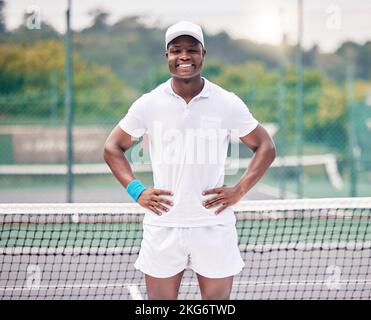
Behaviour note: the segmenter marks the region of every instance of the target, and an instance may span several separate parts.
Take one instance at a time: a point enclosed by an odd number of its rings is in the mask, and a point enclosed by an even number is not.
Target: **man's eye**
[[[172,53],[178,53],[181,51],[177,49],[174,49],[169,51]]]

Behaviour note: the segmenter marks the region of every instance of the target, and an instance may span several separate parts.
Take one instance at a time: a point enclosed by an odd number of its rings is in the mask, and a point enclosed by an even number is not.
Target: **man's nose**
[[[182,50],[180,55],[180,59],[185,60],[189,59],[189,56],[186,50]]]

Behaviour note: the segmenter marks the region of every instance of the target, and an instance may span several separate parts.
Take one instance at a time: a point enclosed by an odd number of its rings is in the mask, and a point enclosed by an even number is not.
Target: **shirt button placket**
[[[184,119],[188,118],[190,112],[190,108],[189,104],[188,104],[184,102],[183,101],[184,105],[183,117]]]

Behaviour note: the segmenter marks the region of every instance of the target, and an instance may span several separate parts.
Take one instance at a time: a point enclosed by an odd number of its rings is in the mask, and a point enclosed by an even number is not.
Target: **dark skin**
[[[235,204],[258,182],[275,158],[275,146],[270,136],[262,126],[258,125],[258,127],[249,134],[241,138],[241,141],[255,153],[249,167],[239,181],[234,187],[224,187],[205,190],[202,195],[215,195],[202,203],[207,208],[217,208],[216,213],[218,214],[226,208]],[[201,76],[202,69],[206,51],[198,41],[192,37],[188,36],[180,36],[170,43],[166,55],[169,69],[172,75],[172,85],[174,92],[180,96],[188,103],[191,99],[202,91],[204,85]],[[182,64],[190,65],[190,67],[182,68]]]
[[[182,97],[188,104],[191,99],[197,95],[202,91],[204,84],[201,75],[206,50],[202,46],[197,40],[189,36],[180,36],[172,41],[169,45],[166,54],[169,70],[172,76],[172,87],[175,93]],[[191,67],[181,67],[185,64]]]
[[[207,208],[215,208],[217,215],[226,208],[235,204],[258,182],[275,158],[275,146],[270,136],[262,126],[258,125],[252,132],[240,139],[245,145],[253,151],[254,155],[248,168],[235,186],[229,187],[225,186],[204,191],[202,195],[211,195],[203,204]],[[180,36],[172,41],[167,48],[166,54],[169,70],[172,76],[172,89],[188,103],[202,91],[204,84],[201,74],[206,51],[197,40],[189,36]],[[127,150],[134,144],[135,140],[118,126],[112,131],[106,142],[104,150],[104,158],[119,182],[125,187],[135,178],[132,172],[130,165],[123,152]],[[169,278],[158,278],[145,275],[148,299],[176,299],[183,274],[183,271]],[[197,274],[202,299],[229,299],[233,281],[233,276],[218,279],[210,278]],[[150,210],[156,214],[160,215],[165,212],[173,205],[172,201],[163,197],[164,195],[171,196],[173,191],[151,188],[145,190],[138,199],[139,205]]]
[[[232,187],[227,187],[215,188],[204,191],[202,195],[215,195],[202,203],[207,208],[213,208],[218,207],[215,214],[218,214],[228,207],[238,203],[251,188],[258,182],[275,158],[275,148],[270,136],[262,126],[259,125],[249,134],[239,139],[254,152],[254,155],[248,169],[245,172],[236,185]]]
[[[125,188],[135,178],[130,165],[124,153],[124,152],[132,147],[136,140],[124,131],[117,125],[112,131],[106,141],[104,151],[104,159],[117,179]],[[167,206],[172,206],[173,202],[170,200],[162,197],[163,195],[172,196],[173,194],[171,191],[153,188],[149,188],[144,191],[143,192],[138,199],[138,202],[141,206],[150,210],[154,213],[159,215],[169,210]]]

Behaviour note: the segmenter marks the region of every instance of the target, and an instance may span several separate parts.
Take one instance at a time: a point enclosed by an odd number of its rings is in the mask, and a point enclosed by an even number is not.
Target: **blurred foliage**
[[[100,9],[90,12],[93,22],[91,26],[78,32],[74,32],[74,44],[75,48],[83,60],[89,63],[94,63],[102,65],[108,65],[121,80],[130,80],[130,85],[137,89],[141,88],[148,77],[160,67],[166,65],[164,42],[165,30],[154,26],[149,26],[142,21],[142,17],[136,16],[125,17],[112,24],[107,24],[108,14]],[[216,60],[224,64],[238,64],[250,60],[258,60],[268,66],[277,66],[279,62],[279,49],[274,46],[257,44],[247,40],[233,40],[226,32],[221,32],[215,35],[204,34],[208,50],[207,55],[208,59]],[[0,36],[0,43],[22,43],[26,45],[31,45],[37,41],[44,39],[62,39],[62,35],[57,32],[51,25],[43,21],[40,30],[30,30],[26,28],[26,16],[24,22],[15,30]]]
[[[127,111],[133,101],[141,94],[149,91],[170,78],[165,56],[164,39],[165,30],[154,23],[147,23],[142,16],[124,17],[114,23],[109,23],[110,14],[97,8],[89,13],[92,19],[91,25],[85,29],[73,32],[74,52],[74,103],[75,125],[92,124],[94,128],[104,125],[116,124]],[[358,153],[357,166],[371,170],[371,41],[359,44],[348,40],[332,53],[322,53],[317,45],[302,51],[304,70],[303,74],[304,134],[303,149],[305,154],[335,153],[340,172],[344,176],[349,176],[350,151]],[[286,154],[292,155],[297,153],[296,94],[295,46],[285,42],[280,46],[259,44],[245,39],[233,39],[224,31],[214,34],[204,33],[207,53],[203,71],[203,76],[226,89],[235,92],[247,104],[254,115],[262,123],[276,123],[279,129],[274,137],[279,148]],[[0,0],[0,125],[26,124],[37,125],[43,124],[55,126],[65,123],[65,58],[64,35],[43,19],[40,30],[27,28],[28,14],[24,15],[22,23],[15,30],[7,30],[4,12],[4,1]],[[1,135],[0,140],[0,163],[12,164],[14,147],[11,135]],[[354,66],[354,108],[348,106],[346,69],[350,65]],[[355,145],[350,144],[349,134],[351,126],[355,130],[356,140]],[[284,106],[285,120],[284,125],[280,121],[280,106]],[[279,179],[296,176],[294,170],[289,170]],[[316,187],[316,192],[323,192],[323,188]],[[284,126],[286,136],[280,134]],[[278,100],[283,93],[283,101]]]
[[[0,118],[14,116],[33,117],[37,118],[50,116],[54,108],[57,117],[63,116],[64,108],[65,66],[65,51],[63,42],[54,40],[39,41],[33,45],[17,44],[4,44],[0,46],[0,80],[1,84],[0,93],[1,97],[0,104]],[[76,52],[73,57],[74,65],[75,114],[77,119],[91,116],[95,118],[104,117],[119,117],[126,113],[128,107],[136,95],[135,91],[116,76],[109,67],[84,62]]]
[[[102,10],[94,10],[90,12],[92,19],[92,25],[74,34],[74,41],[76,50],[84,61],[101,65],[108,65],[121,80],[130,80],[130,85],[139,91],[143,86],[143,81],[147,81],[158,68],[166,64],[164,52],[164,36],[165,30],[153,25],[143,22],[143,17],[137,16],[125,17],[112,24],[108,24],[109,14]],[[232,39],[225,31],[212,35],[205,33],[205,42],[208,50],[207,59],[218,61],[224,65],[236,65],[244,63],[257,61],[269,68],[276,68],[282,61],[282,48],[272,45],[260,44],[244,39]],[[360,44],[349,41],[345,42],[333,53],[321,53],[317,45],[303,52],[303,62],[305,67],[310,67],[322,69],[331,78],[340,83],[345,82],[345,65],[347,61],[347,53],[350,47],[353,51],[353,63],[355,64],[356,78],[367,80],[371,79],[371,41]],[[0,43],[23,43],[29,45],[44,39],[62,39],[63,35],[59,33],[49,24],[43,21],[40,30],[29,30],[26,26],[26,15],[22,24],[12,32],[0,33]],[[292,66],[295,62],[295,47],[285,43],[285,63]]]
[[[164,53],[164,30],[144,23],[139,16],[125,17],[113,24],[107,23],[109,14],[101,9],[90,12],[93,22],[91,26],[74,33],[74,75],[75,115],[77,120],[115,122],[125,114],[132,101],[142,93],[151,90],[170,77]],[[0,119],[12,116],[62,118],[64,113],[64,70],[65,56],[63,38],[51,25],[43,23],[40,30],[28,30],[25,21],[16,30],[0,34]],[[304,127],[306,139],[324,143],[337,148],[344,148],[347,140],[347,114],[345,80],[345,67],[350,58],[355,67],[355,97],[357,101],[363,101],[371,89],[371,43],[359,44],[347,41],[332,54],[322,54],[317,46],[303,52],[304,72]],[[282,47],[257,44],[247,40],[233,40],[225,31],[214,35],[205,34],[207,51],[203,75],[212,81],[240,96],[249,106],[254,115],[262,122],[278,122],[279,110],[279,68],[282,63]],[[285,44],[285,76],[284,80],[286,124],[289,139],[293,139],[295,130],[296,96],[295,52],[293,47]]]
[[[322,72],[317,69],[306,69],[304,72],[304,127],[306,138],[315,137],[317,142],[335,142],[335,146],[344,146],[344,143],[339,144],[334,137],[327,139],[325,132],[331,127],[332,128],[331,135],[335,135],[333,129],[337,129],[335,133],[338,137],[346,135],[346,108],[344,91],[334,81],[330,79]],[[260,121],[278,123],[279,121],[279,74],[278,70],[269,70],[261,64],[255,63],[245,63],[247,64],[227,68],[213,79],[223,87],[238,94],[250,108],[253,113]],[[285,106],[286,120],[285,126],[288,134],[288,139],[294,139],[296,121],[296,76],[294,68],[290,68],[286,70],[284,77],[285,97],[284,102]]]

